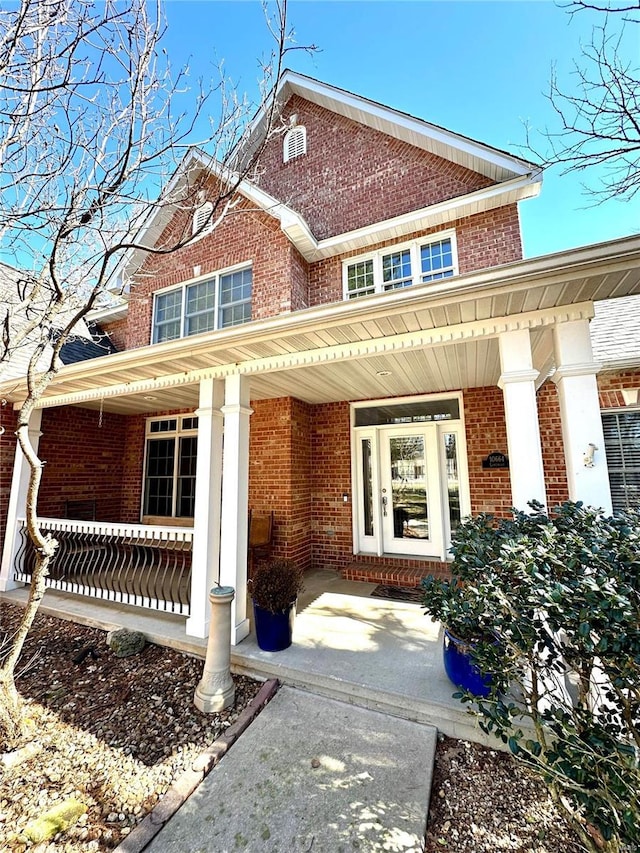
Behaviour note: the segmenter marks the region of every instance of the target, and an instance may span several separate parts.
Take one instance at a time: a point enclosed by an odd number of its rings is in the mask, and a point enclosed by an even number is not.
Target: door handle
[[[386,495],[382,497],[382,502],[383,516],[387,517],[387,507],[388,499]]]

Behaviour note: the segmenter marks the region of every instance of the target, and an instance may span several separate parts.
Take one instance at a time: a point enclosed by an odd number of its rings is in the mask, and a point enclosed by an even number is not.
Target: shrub
[[[302,568],[292,560],[275,559],[258,564],[252,577],[248,582],[249,591],[255,604],[272,613],[278,613],[286,610],[304,588]]]
[[[496,521],[485,515],[469,520],[456,531],[452,547],[457,592],[450,583],[431,579],[426,586],[425,607],[436,618],[469,616],[467,628],[489,628],[499,635],[499,644],[484,638],[474,646],[475,663],[484,671],[494,674],[490,696],[472,707],[480,717],[482,728],[500,738],[516,757],[538,773],[588,849],[612,851],[640,850],[640,513],[606,518],[596,510],[568,501],[549,516],[535,503],[530,514],[514,511],[513,519]],[[465,702],[477,702],[470,694],[456,694]]]

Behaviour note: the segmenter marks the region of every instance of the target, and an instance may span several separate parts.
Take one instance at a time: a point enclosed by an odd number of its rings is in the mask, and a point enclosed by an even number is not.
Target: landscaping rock
[[[34,844],[49,840],[59,833],[65,831],[79,820],[80,816],[87,812],[87,805],[75,799],[69,799],[54,807],[27,825],[23,833],[26,839]]]
[[[125,628],[107,633],[107,644],[111,651],[118,657],[123,658],[140,653],[145,647],[147,643],[145,635],[138,631],[132,631]]]

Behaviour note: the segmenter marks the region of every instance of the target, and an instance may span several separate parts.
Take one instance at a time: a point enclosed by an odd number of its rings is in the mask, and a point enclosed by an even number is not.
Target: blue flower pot
[[[479,697],[485,698],[489,695],[491,684],[491,675],[484,673],[472,662],[470,651],[472,647],[468,641],[463,641],[445,629],[443,643],[443,657],[445,672],[452,683],[459,688],[467,690]]]
[[[294,602],[285,610],[277,613],[273,613],[253,603],[256,637],[260,649],[271,652],[284,650],[292,644],[293,627],[296,609],[296,602]]]

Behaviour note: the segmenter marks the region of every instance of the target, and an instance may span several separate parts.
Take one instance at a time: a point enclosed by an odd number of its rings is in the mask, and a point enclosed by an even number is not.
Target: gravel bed
[[[508,754],[464,741],[440,736],[437,749],[427,833],[425,853],[545,853],[578,853],[583,847],[557,811],[543,784]]]
[[[236,707],[214,715],[202,715],[193,704],[193,693],[202,673],[202,661],[151,644],[139,655],[119,659],[107,649],[105,632],[39,614],[26,644],[18,683],[32,731],[28,748],[35,752],[17,765],[0,769],[0,850],[36,853],[69,853],[112,850],[151,809],[180,772],[233,721],[257,693],[261,684],[242,676],[236,676]],[[581,848],[556,811],[543,786],[506,754],[469,743],[441,737],[438,744],[425,853],[577,853]],[[28,822],[71,796],[87,804],[88,811],[77,824],[52,841],[29,847],[19,837]],[[21,609],[0,602],[0,635],[11,635]],[[74,663],[74,658],[85,652],[82,662]]]
[[[110,850],[115,847],[152,808],[180,772],[227,728],[257,693],[261,683],[236,675],[236,706],[216,714],[201,714],[192,703],[194,691],[202,673],[203,661],[150,644],[140,654],[119,659],[107,648],[105,632],[39,614],[25,645],[18,682],[32,734],[28,748],[36,753],[17,765],[4,767],[0,781],[0,850],[22,851],[28,848],[19,836],[27,823],[71,796],[86,804],[89,810],[76,825],[50,842],[30,847],[37,853]],[[21,608],[0,603],[0,635],[10,636],[17,622]],[[88,652],[80,663],[72,662],[81,652]]]

